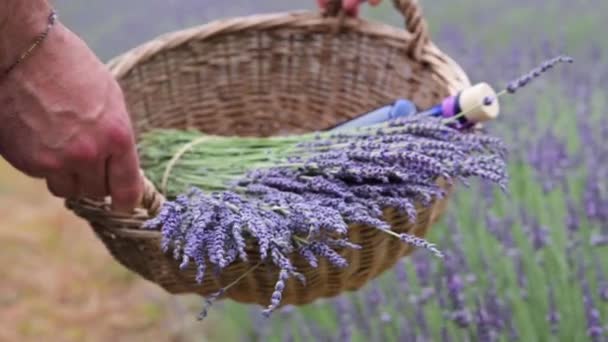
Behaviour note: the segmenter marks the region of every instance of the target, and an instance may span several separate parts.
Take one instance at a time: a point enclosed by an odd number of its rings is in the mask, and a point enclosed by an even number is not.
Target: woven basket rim
[[[317,12],[304,10],[294,11],[273,12],[265,14],[256,14],[218,19],[184,29],[180,29],[159,35],[110,59],[106,64],[116,79],[126,76],[136,65],[146,62],[161,52],[180,47],[195,39],[201,40],[252,29],[274,29],[284,27],[319,27],[321,32],[327,32],[327,29],[336,28],[362,33],[371,36],[387,38],[402,42],[397,47],[404,46],[412,38],[412,34],[405,29],[377,21],[368,20],[363,18],[349,18],[323,17]],[[450,91],[455,92],[461,90],[463,85],[470,85],[470,79],[462,67],[446,53],[439,49],[430,38],[425,44],[422,50],[423,61],[432,65],[443,65],[449,67],[449,71],[455,73],[454,77],[443,79]],[[453,82],[457,78],[461,82]],[[440,69],[447,71],[444,67]]]

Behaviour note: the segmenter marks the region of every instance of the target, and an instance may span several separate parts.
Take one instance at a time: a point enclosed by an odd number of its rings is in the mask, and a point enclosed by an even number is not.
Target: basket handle
[[[406,48],[409,56],[418,61],[422,61],[423,48],[430,42],[430,36],[427,23],[423,16],[422,8],[417,0],[393,0],[394,5],[403,16],[405,20],[405,26],[408,32],[412,33],[412,39]]]
[[[428,43],[430,41],[428,27],[427,23],[423,16],[422,10],[418,0],[393,0],[394,7],[401,13],[405,20],[405,29],[413,36],[406,48],[407,53],[409,57],[417,61],[422,61],[422,53],[424,48]],[[343,15],[342,6],[342,0],[331,0],[326,9],[325,15],[337,17]]]
[[[141,170],[141,174],[143,179],[143,193],[140,206],[147,211],[150,216],[155,216],[158,212],[162,205],[165,200],[164,196],[158,191],[154,185],[143,173]]]

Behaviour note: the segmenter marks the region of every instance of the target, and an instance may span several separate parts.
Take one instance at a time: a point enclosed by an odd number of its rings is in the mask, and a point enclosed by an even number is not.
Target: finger
[[[136,151],[132,148],[121,154],[115,154],[111,156],[108,162],[107,179],[109,192],[112,199],[112,209],[121,212],[129,213],[140,203],[143,189],[143,183],[139,169],[139,165]]]
[[[358,9],[361,2],[361,0],[343,0],[343,6],[342,4],[343,10],[344,10],[346,15],[354,17],[358,17]]]
[[[100,159],[88,165],[83,165],[79,167],[78,176],[79,174],[80,195],[94,199],[101,199],[108,195],[109,193],[107,185],[106,168],[106,159]]]
[[[319,8],[324,10],[326,9],[329,2],[329,0],[317,0],[317,4]]]
[[[77,196],[78,192],[78,177],[74,174],[53,174],[55,175],[48,176],[46,180],[48,189],[54,196],[62,198],[68,198]]]
[[[376,6],[380,4],[381,2],[381,0],[367,0],[368,3],[372,6]]]

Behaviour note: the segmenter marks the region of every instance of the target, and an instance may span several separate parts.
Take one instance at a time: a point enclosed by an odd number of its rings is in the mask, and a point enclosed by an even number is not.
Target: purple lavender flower
[[[239,256],[239,257],[243,262],[247,262],[248,261],[248,257],[245,249],[246,249],[246,241],[243,235],[243,229],[241,225],[239,224],[234,224],[232,231],[232,232]]]
[[[334,303],[338,317],[339,327],[340,325],[339,336],[339,341],[344,342],[351,341],[353,325],[352,321],[350,303],[345,296],[340,296]]]
[[[208,252],[209,260],[213,263],[217,265],[221,268],[227,267],[228,262],[225,256],[226,251],[225,248],[226,244],[227,234],[223,227],[218,227],[212,231],[212,238],[208,247]]]
[[[594,341],[600,341],[599,338],[601,338],[604,332],[604,328],[602,326],[599,310],[594,306],[593,300],[589,286],[585,278],[582,282],[584,301],[585,312],[587,317],[587,335]]]
[[[418,253],[415,253],[410,257],[416,273],[416,277],[421,287],[426,287],[431,284],[432,276],[432,267],[431,260],[427,257]],[[411,235],[405,234],[404,235],[409,237]]]
[[[199,253],[200,248],[206,248],[206,242],[204,228],[198,229],[190,229],[185,237],[187,242],[183,250],[183,258],[184,260],[181,266],[179,267],[183,269],[186,268],[190,259],[196,260],[194,262],[200,263],[201,261],[205,262],[200,258],[203,258],[203,254]],[[207,216],[210,222],[214,212],[209,212]],[[206,224],[199,226],[200,227],[206,227]]]
[[[267,339],[271,329],[271,325],[269,320],[267,319],[256,309],[250,308],[250,316],[252,316],[252,322],[251,326],[252,326],[251,336],[247,336],[251,340],[262,341]]]
[[[371,227],[375,227],[381,230],[390,230],[390,225],[381,219],[370,216],[362,212],[353,210],[354,211],[348,211],[344,212],[346,221],[352,224],[356,224]]]
[[[507,92],[512,94],[516,92],[519,86],[517,81],[513,81],[509,82],[506,88]]]
[[[447,282],[447,290],[448,298],[450,299],[452,311],[449,316],[452,321],[462,328],[467,328],[473,319],[471,312],[465,307],[465,303],[463,291],[464,285],[463,281],[460,275],[456,273],[455,268],[454,261],[451,259],[445,262],[445,274]]]
[[[576,232],[580,229],[579,214],[578,216],[577,210],[571,198],[567,198],[567,209],[566,226],[570,235]]]
[[[553,286],[549,286],[549,312],[547,315],[547,321],[549,322],[551,329],[551,333],[555,335],[558,333],[559,327],[560,318],[560,314],[556,307],[554,290]]]
[[[407,273],[404,262],[400,260],[394,268],[394,272],[396,280],[395,288],[394,293],[396,300],[396,307],[399,312],[403,312],[406,308],[408,303],[407,299],[410,292],[410,286]]]
[[[530,72],[523,75],[517,79],[509,82],[506,88],[507,92],[513,94],[520,88],[528,84],[532,79],[539,77],[543,73],[554,67],[557,63],[573,63],[573,58],[566,56],[559,56],[552,59],[546,61],[541,64],[540,68],[535,68]]]
[[[478,341],[493,341],[495,338],[495,333],[492,328],[492,324],[490,315],[482,303],[481,299],[478,296],[475,301],[476,303],[475,318],[477,334],[476,339]]]
[[[529,163],[533,166],[537,173],[537,179],[542,185],[545,192],[551,191],[559,184],[564,181],[565,173],[566,169],[572,166],[572,162],[568,154],[566,144],[557,137],[555,133],[551,131],[546,131],[540,138],[538,142],[529,149],[528,156]]]
[[[381,289],[377,283],[374,283],[369,290],[365,299],[367,304],[366,307],[367,315],[371,317],[372,316],[377,316],[379,312],[378,312],[382,305],[384,301],[384,297]]]
[[[297,193],[301,193],[306,191],[306,185],[298,181],[288,177],[281,177],[277,176],[273,177],[266,176],[261,179],[261,184],[283,191],[285,191]]]
[[[341,256],[325,244],[323,244],[318,242],[314,242],[310,244],[310,248],[316,255],[327,258],[328,261],[334,266],[338,268],[343,268],[348,266],[347,261]]]
[[[549,229],[540,225],[540,224],[537,223],[533,225],[532,230],[532,242],[534,249],[539,250],[541,249],[548,244],[549,240]]]
[[[522,298],[526,299],[528,295],[527,290],[527,285],[528,283],[522,258],[518,253],[514,257],[517,276],[517,280]]]
[[[429,328],[425,313],[421,305],[416,305],[415,308],[415,313],[416,323],[420,332],[420,337],[424,340],[428,339],[429,335],[430,335],[429,330]]]
[[[434,288],[427,286],[422,288],[420,293],[416,299],[416,303],[423,306],[424,305],[430,301],[436,294],[436,292]]]
[[[485,160],[481,160],[477,158],[466,158],[468,159],[455,163],[460,177],[467,177],[476,176],[499,184],[502,189],[505,190],[507,185],[506,180],[506,174],[504,170],[497,170],[485,163]],[[490,163],[496,162],[501,163],[503,162],[498,160],[499,157],[493,157],[497,159],[493,161],[487,161]]]
[[[506,305],[504,299],[499,294],[497,288],[496,279],[497,275],[493,274],[490,265],[486,265],[486,271],[489,276],[489,284],[484,297],[485,309],[488,313],[487,322],[491,331],[493,336],[500,334],[507,326],[509,321],[511,320],[511,317],[506,309]]]
[[[597,256],[594,256],[594,260],[595,268],[597,276],[597,281],[599,294],[599,298],[604,302],[608,302],[608,280],[606,276],[605,271],[602,266],[602,263],[598,260]]]
[[[403,242],[413,245],[413,246],[423,248],[429,250],[439,258],[443,258],[443,253],[437,249],[435,245],[429,242],[424,239],[410,234],[403,233],[398,235]]]
[[[205,304],[203,308],[199,314],[198,317],[199,320],[203,320],[208,314],[208,312],[210,308],[216,300],[225,294],[225,289],[223,288],[209,296],[205,298]]]
[[[306,260],[311,267],[316,268],[318,267],[318,259],[314,252],[311,249],[309,244],[307,243],[303,243],[300,241],[296,240],[296,242],[299,246],[297,250],[297,252],[300,256]]]
[[[165,204],[157,217],[145,223],[144,228],[152,229],[162,224],[161,232],[163,236],[161,243],[161,247],[164,252],[168,251],[173,240],[180,234],[179,229],[182,223],[181,208],[177,202]]]
[[[505,313],[505,317],[509,317],[506,321],[507,330],[507,334],[509,338],[510,341],[519,341],[520,339],[519,333],[512,318],[513,314],[513,310],[510,304],[507,302],[504,307]]]
[[[411,323],[410,320],[405,316],[407,315],[402,315],[400,321],[399,328],[400,328],[398,340],[401,341],[416,341],[419,339],[415,332],[415,329],[416,325]]]
[[[275,285],[275,289],[272,295],[270,305],[262,313],[267,317],[269,317],[271,313],[279,307],[282,298],[282,294],[285,287],[285,283],[289,277],[289,273],[286,269],[282,269],[279,274],[278,280]]]
[[[416,222],[417,212],[416,208],[414,204],[411,200],[407,199],[403,199],[384,197],[379,199],[378,204],[386,208],[392,208],[396,210],[400,213],[405,214],[408,218],[409,222]]]

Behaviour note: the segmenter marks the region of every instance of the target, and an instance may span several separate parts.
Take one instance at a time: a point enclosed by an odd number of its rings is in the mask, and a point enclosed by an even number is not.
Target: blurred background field
[[[359,340],[394,341],[439,340],[608,341],[608,148],[603,141],[608,137],[606,114],[608,81],[608,2],[601,0],[493,0],[475,1],[421,0],[435,43],[463,66],[474,82],[487,81],[499,88],[509,79],[562,52],[575,58],[575,64],[561,66],[514,96],[504,99],[501,119],[491,125],[492,132],[505,138],[511,148],[511,192],[508,197],[475,184],[471,189],[461,188],[444,220],[433,229],[430,239],[455,258],[447,263],[430,260],[422,250],[358,294],[313,304],[301,310],[286,309],[271,322],[259,322],[258,309],[228,303],[213,308],[208,321],[200,323],[195,320],[201,302],[197,297],[171,297],[156,286],[138,278],[113,261],[85,223],[64,209],[62,202],[49,196],[43,183],[23,177],[4,162],[0,163],[0,329],[0,341],[188,341],[339,340],[350,336]],[[162,33],[226,17],[275,11],[315,8],[315,1],[243,0],[226,1],[192,0],[170,0],[92,1],[56,0],[61,20],[81,35],[104,61]],[[401,26],[401,20],[387,0],[378,8],[364,8],[363,17]]]

